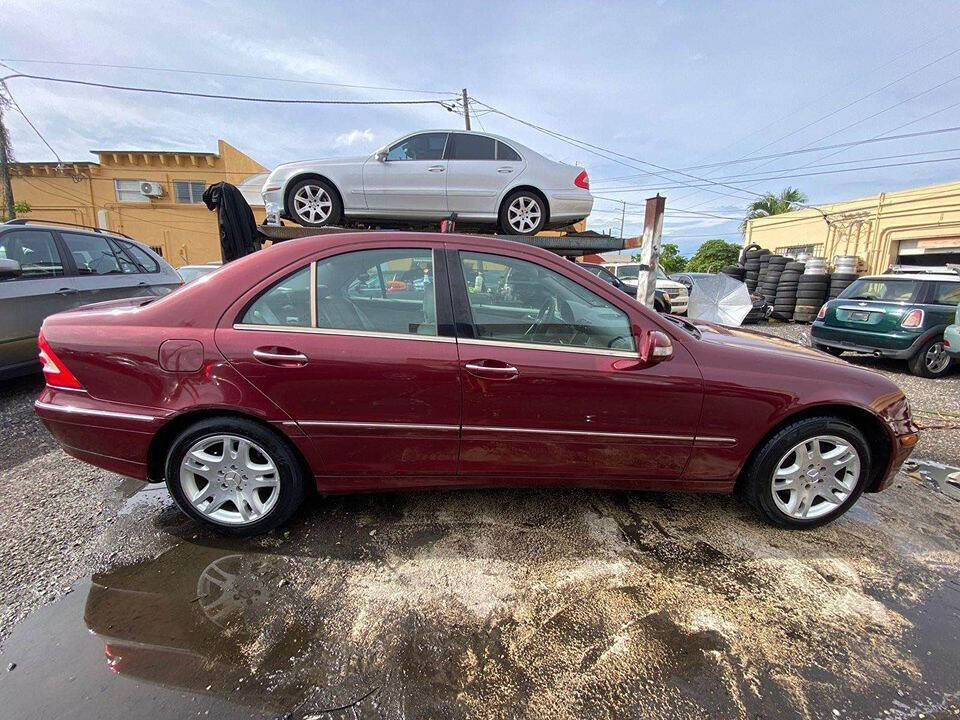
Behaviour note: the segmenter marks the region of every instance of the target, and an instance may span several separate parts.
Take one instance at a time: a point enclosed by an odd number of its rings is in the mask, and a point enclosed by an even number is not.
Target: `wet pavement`
[[[173,509],[164,489],[117,486],[130,497],[118,508],[117,522],[152,522],[159,541],[146,558],[107,562],[72,591],[28,617],[4,642],[0,665],[0,716],[14,718],[276,718],[569,718],[954,717],[960,706],[960,502],[936,489],[918,470],[881,495],[866,496],[847,517],[818,531],[792,532],[769,528],[733,498],[676,494],[550,491],[481,491],[362,495],[315,500],[283,531],[252,541],[228,541],[203,532]]]

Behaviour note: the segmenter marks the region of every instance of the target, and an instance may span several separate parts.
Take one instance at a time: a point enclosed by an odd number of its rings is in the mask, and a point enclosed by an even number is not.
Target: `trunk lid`
[[[883,334],[897,331],[904,317],[916,304],[922,283],[917,279],[893,276],[861,277],[845,289],[837,299],[829,302],[822,322],[828,327]]]

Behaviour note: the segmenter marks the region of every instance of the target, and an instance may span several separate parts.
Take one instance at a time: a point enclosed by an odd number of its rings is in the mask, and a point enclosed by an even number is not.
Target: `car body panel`
[[[960,306],[958,306],[955,312],[954,323],[947,327],[944,332],[944,339],[947,352],[956,360],[960,358]]]

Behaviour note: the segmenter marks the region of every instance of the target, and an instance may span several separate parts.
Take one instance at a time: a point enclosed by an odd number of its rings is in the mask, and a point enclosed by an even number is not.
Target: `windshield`
[[[920,281],[911,279],[891,277],[892,278],[864,278],[855,281],[840,294],[838,298],[852,300],[868,300],[894,302],[911,302],[915,298]]]
[[[637,281],[639,274],[641,265],[638,263],[634,264],[622,265],[616,268],[616,275],[623,280]],[[669,279],[662,268],[658,266],[656,275],[657,279],[664,280]]]

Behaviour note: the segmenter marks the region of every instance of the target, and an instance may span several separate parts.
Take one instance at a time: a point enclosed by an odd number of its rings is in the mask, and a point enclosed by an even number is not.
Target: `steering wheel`
[[[542,325],[548,314],[555,313],[556,298],[552,297],[548,297],[541,306],[538,312],[537,316],[533,322],[524,333],[523,338],[537,333]]]
[[[544,322],[549,316],[560,320],[573,331],[570,337],[565,340],[569,343],[573,341],[578,334],[575,317],[569,303],[564,299],[557,297],[550,297],[545,300],[538,313],[537,317],[524,334],[525,337],[538,333]],[[563,340],[558,337],[559,344],[564,344]]]

